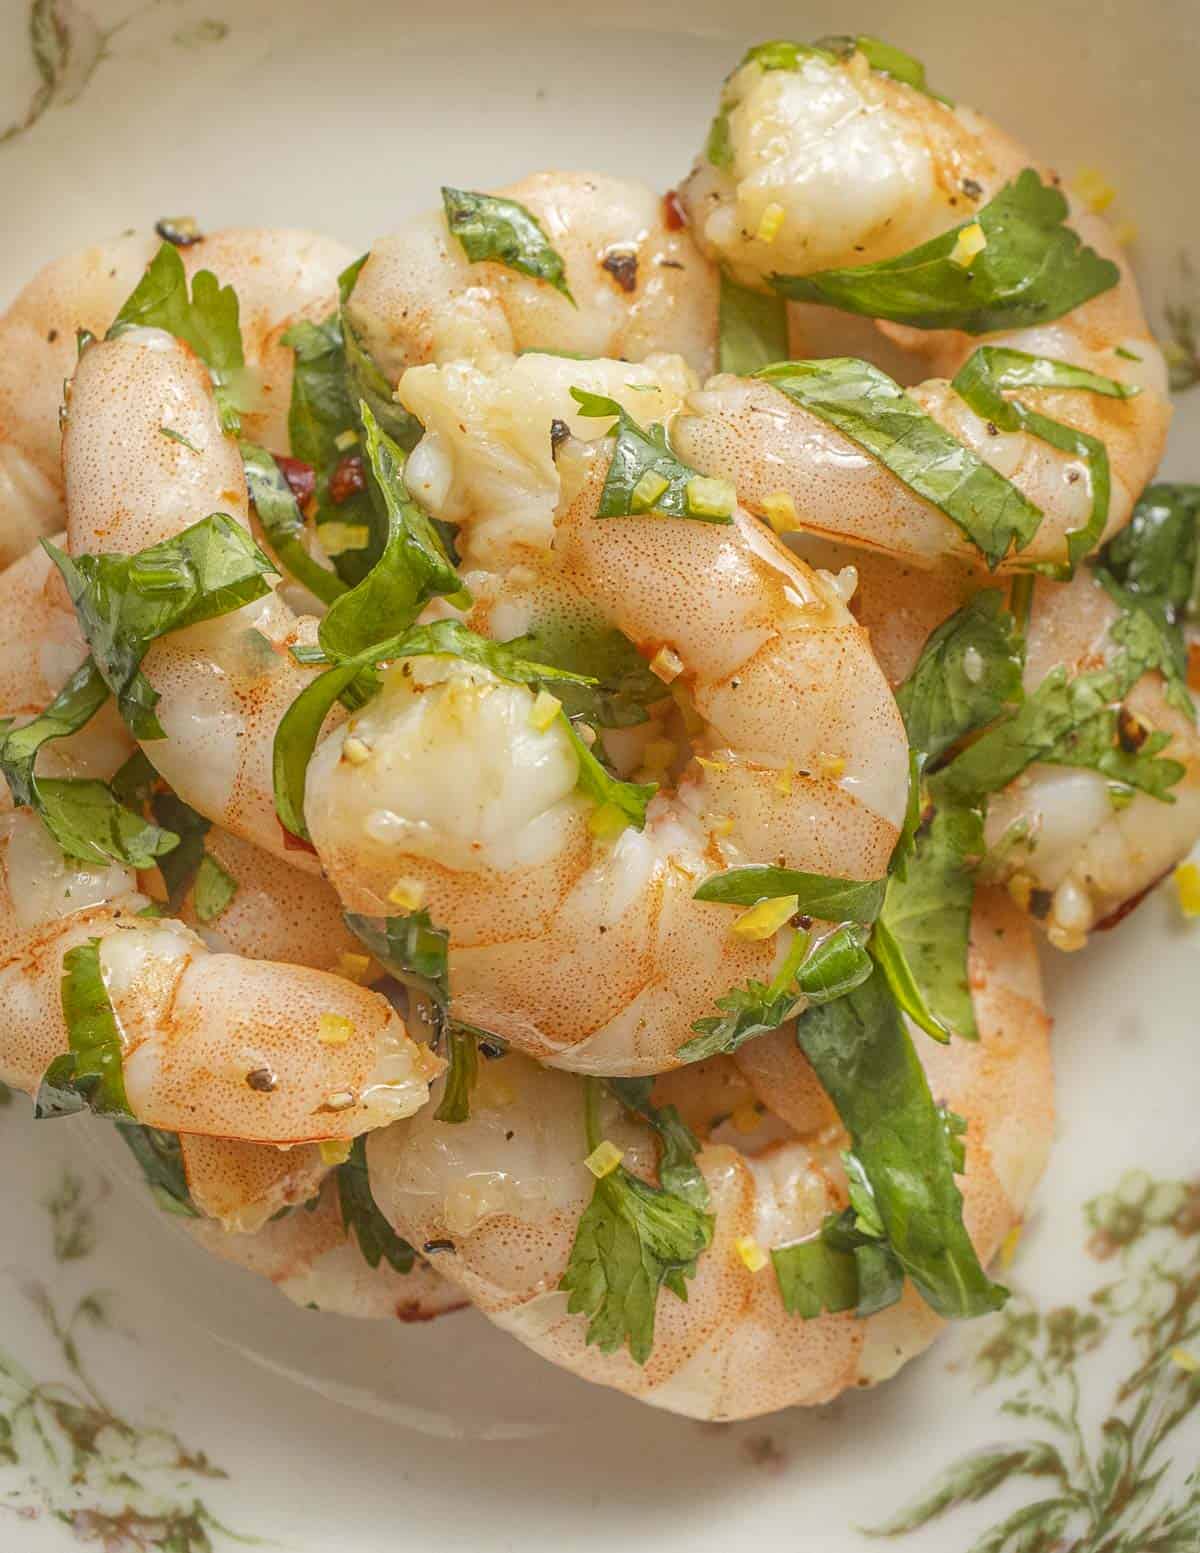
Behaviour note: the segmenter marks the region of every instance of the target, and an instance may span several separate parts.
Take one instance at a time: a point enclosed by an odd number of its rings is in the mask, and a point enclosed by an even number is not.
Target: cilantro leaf
[[[901,1266],[933,1309],[947,1317],[971,1317],[997,1309],[1007,1293],[987,1278],[963,1225],[961,1194],[954,1179],[955,1160],[943,1122],[883,972],[878,967],[859,987],[833,1002],[807,1010],[796,1022],[797,1040],[838,1111],[871,1192],[881,1228]]]
[[[117,1121],[116,1130],[138,1163],[154,1198],[162,1211],[182,1217],[201,1217],[189,1193],[179,1136],[130,1121]]]
[[[790,300],[816,302],[846,311],[926,329],[958,329],[973,335],[1026,327],[1055,320],[1118,283],[1118,267],[1084,244],[1067,222],[1067,200],[1057,188],[1044,184],[1035,170],[1027,167],[969,220],[899,256],[872,264],[821,271],[807,276],[771,276],[772,287]],[[978,222],[987,244],[966,266],[952,258],[960,232]]]
[[[314,558],[304,544],[305,522],[296,497],[271,454],[264,449],[243,439],[240,444],[249,494],[271,551],[283,570],[326,604],[330,604],[346,591],[346,585],[339,576]]]
[[[1124,596],[1159,615],[1166,624],[1177,625],[1194,617],[1200,607],[1200,582],[1197,571],[1200,560],[1200,485],[1160,483],[1147,488],[1136,504],[1129,524],[1111,539],[1099,557],[1099,569],[1124,590]]]
[[[698,495],[700,477],[695,470],[679,461],[671,450],[665,428],[657,423],[643,429],[616,400],[572,386],[570,391],[582,414],[589,417],[612,417],[615,423],[607,435],[616,438],[611,460],[595,516],[599,519],[654,514],[723,524],[732,522],[733,501],[730,496],[728,512],[713,513]]]
[[[349,1159],[335,1171],[342,1223],[348,1235],[354,1235],[364,1259],[371,1268],[377,1268],[384,1259],[396,1271],[403,1274],[411,1271],[415,1262],[415,1249],[398,1235],[380,1210],[371,1191],[364,1136],[354,1139]]]
[[[447,224],[471,262],[492,261],[549,284],[574,305],[574,299],[568,286],[564,261],[551,244],[541,225],[527,208],[515,201],[485,194],[443,187],[442,194]]]
[[[660,1147],[658,1175],[663,1190],[683,1199],[697,1209],[708,1209],[710,1202],[709,1189],[696,1160],[698,1142],[673,1105],[658,1108],[649,1101],[655,1078],[613,1078],[606,1081],[608,1088],[628,1110],[641,1117],[655,1129]]]
[[[680,1299],[686,1299],[686,1279],[694,1275],[698,1257],[712,1243],[713,1217],[680,1196],[644,1182],[621,1165],[596,1181],[591,1201],[579,1221],[568,1264],[558,1287],[569,1295],[567,1311],[588,1316],[587,1343],[594,1343],[604,1352],[614,1352],[626,1344],[635,1363],[644,1364],[652,1351],[658,1294],[665,1283]],[[599,1079],[585,1079],[587,1138],[589,1150],[599,1146]]]
[[[787,304],[783,298],[760,293],[741,286],[722,273],[720,282],[718,351],[718,371],[747,377],[764,367],[788,358],[789,350]]]
[[[771,1254],[785,1310],[808,1320],[823,1314],[852,1310],[862,1320],[897,1302],[903,1293],[904,1271],[885,1235],[865,1231],[853,1207],[838,1215],[829,1215],[818,1234],[807,1240],[773,1248]]]
[[[131,732],[141,740],[165,736],[154,712],[159,697],[140,670],[141,661],[152,642],[163,635],[230,612],[270,592],[266,579],[275,569],[244,528],[225,515],[218,512],[195,523],[176,536],[131,555],[115,553],[70,557],[46,540],[43,545],[63,577],[97,669],[112,692]]]
[[[62,1008],[70,1049],[52,1061],[41,1083],[35,1104],[35,1115],[38,1119],[73,1114],[89,1107],[96,1114],[133,1119],[126,1094],[123,1073],[123,1038],[107,992],[100,962],[100,937],[69,949],[64,955],[61,991]]]
[[[239,427],[238,379],[245,366],[239,322],[238,298],[232,286],[221,286],[212,271],[199,270],[193,278],[190,297],[185,269],[177,249],[165,241],[147,268],[136,288],[119,310],[106,338],[112,339],[134,327],[160,328],[188,345],[209,369],[224,430],[235,433]]]
[[[1043,514],[1015,485],[935,422],[890,377],[869,363],[852,358],[832,358],[824,360],[780,363],[756,374],[809,412],[832,425],[874,457],[919,496],[943,511],[994,568],[1014,546],[1018,552],[1029,545],[1041,524]]]
[[[696,900],[750,906],[764,899],[794,895],[798,897],[797,913],[832,922],[872,922],[878,914],[883,902],[886,880],[854,881],[791,869],[764,865],[746,865],[709,876],[693,894]]]

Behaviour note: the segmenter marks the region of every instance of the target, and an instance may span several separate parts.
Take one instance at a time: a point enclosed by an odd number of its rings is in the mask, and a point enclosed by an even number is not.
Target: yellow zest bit
[[[1117,224],[1114,231],[1114,236],[1118,244],[1123,247],[1131,247],[1139,238],[1139,229],[1137,224],[1131,221],[1124,221]]]
[[[370,978],[372,961],[369,956],[350,952],[343,952],[339,955],[338,966],[339,974],[349,980],[359,984],[367,982]]]
[[[734,1129],[741,1134],[746,1135],[753,1134],[758,1130],[761,1120],[761,1113],[757,1104],[753,1100],[740,1103],[732,1112],[730,1116],[730,1122]]]
[[[1101,213],[1112,204],[1116,196],[1116,191],[1097,168],[1081,168],[1072,181],[1074,190],[1089,208],[1096,213]]]
[[[1200,916],[1200,866],[1192,862],[1185,862],[1175,869],[1175,882],[1179,905],[1185,916],[1190,918]]]
[[[607,1139],[601,1142],[584,1161],[586,1168],[598,1179],[602,1179],[616,1170],[623,1160],[623,1151]]]
[[[719,773],[728,771],[730,767],[729,762],[704,756],[696,755],[695,759],[702,768]]]
[[[1024,1227],[1023,1223],[1018,1222],[1005,1236],[1000,1249],[1000,1259],[1002,1267],[1007,1270],[1012,1265],[1018,1246],[1023,1234]]]
[[[388,902],[406,911],[416,911],[422,906],[425,896],[425,887],[421,881],[409,878],[400,878],[392,887],[388,894]]]
[[[651,671],[663,682],[669,684],[683,672],[684,666],[683,661],[675,651],[667,646],[663,646],[654,655],[649,664]]]
[[[646,470],[631,491],[631,507],[635,513],[649,513],[669,486],[669,481],[655,470]]]
[[[960,268],[967,268],[970,264],[987,246],[986,236],[979,222],[973,222],[960,230],[948,259]]]
[[[1008,892],[1013,901],[1021,910],[1028,911],[1033,889],[1033,879],[1027,873],[1015,873],[1008,882]]]
[[[1200,1359],[1189,1350],[1181,1347],[1172,1348],[1170,1356],[1172,1363],[1178,1368],[1189,1374],[1200,1373]]]
[[[845,774],[846,762],[844,758],[819,752],[816,758],[817,768],[821,777],[831,780],[838,780]]]
[[[741,914],[732,925],[731,932],[737,937],[751,941],[765,940],[782,928],[798,911],[798,894],[764,899]]]
[[[718,837],[723,837],[732,833],[735,823],[733,818],[729,816],[712,817],[711,823],[712,833]]]
[[[345,759],[353,765],[360,766],[364,764],[369,760],[371,753],[370,747],[362,740],[356,736],[350,735],[345,739],[342,752]]]
[[[752,1273],[756,1273],[766,1266],[769,1259],[766,1252],[752,1236],[745,1235],[737,1238],[734,1243],[737,1254],[747,1269]]]
[[[604,803],[593,810],[588,819],[587,824],[590,834],[598,840],[605,841],[614,840],[621,835],[630,823],[629,817],[614,803]]]
[[[687,508],[692,516],[700,518],[721,519],[730,517],[734,510],[736,495],[733,484],[727,480],[695,475],[686,486]]]
[[[369,544],[371,538],[367,525],[349,524],[338,521],[331,521],[320,525],[318,532],[321,545],[327,555],[331,557],[350,551],[364,550]]]
[[[764,516],[774,531],[780,535],[797,530],[800,526],[798,514],[793,499],[787,492],[779,491],[767,495],[761,503]]]
[[[337,435],[334,439],[334,444],[338,451],[344,452],[357,445],[359,439],[357,431],[348,428]]]
[[[755,234],[758,239],[765,243],[772,243],[777,237],[785,219],[785,211],[783,206],[776,202],[771,202],[764,208]]]
[[[349,1042],[354,1033],[353,1023],[348,1017],[330,1012],[324,1012],[319,1015],[318,1026],[318,1039],[324,1045],[334,1047],[344,1046]]]
[[[531,726],[540,733],[546,731],[557,716],[561,709],[561,703],[555,696],[544,690],[539,690],[531,706],[528,719]]]
[[[352,1150],[352,1140],[333,1139],[321,1141],[318,1146],[322,1163],[326,1165],[335,1167],[345,1164],[349,1160]]]
[[[793,794],[794,769],[790,761],[778,774],[774,784],[774,790],[781,797],[789,797]]]

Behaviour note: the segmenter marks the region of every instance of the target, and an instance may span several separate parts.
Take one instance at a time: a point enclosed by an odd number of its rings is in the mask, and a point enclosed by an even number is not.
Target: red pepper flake
[[[293,833],[279,821],[285,851],[295,851],[306,852],[312,855],[317,856],[316,848],[307,840]]]
[[[348,453],[341,458],[335,467],[329,481],[329,493],[331,501],[336,505],[342,505],[355,495],[366,489],[366,470],[361,454]]]
[[[663,215],[664,223],[668,230],[674,231],[682,229],[688,224],[686,212],[679,198],[677,191],[673,189],[667,192],[663,199]]]
[[[312,465],[302,460],[286,456],[275,455],[275,460],[280,472],[302,510],[315,495],[316,485],[316,471]]]

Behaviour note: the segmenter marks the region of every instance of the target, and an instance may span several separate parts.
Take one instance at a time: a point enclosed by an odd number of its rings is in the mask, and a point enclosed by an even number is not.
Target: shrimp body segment
[[[785,1311],[771,1266],[751,1267],[738,1248],[749,1243],[765,1250],[812,1235],[846,1197],[839,1150],[845,1142],[836,1124],[801,1135],[789,1129],[757,1153],[713,1135],[698,1155],[716,1217],[713,1239],[688,1287],[686,1304],[664,1293],[658,1301],[654,1347],[644,1368],[623,1351],[607,1354],[586,1343],[586,1318],[567,1313],[567,1296],[558,1289],[579,1219],[594,1183],[583,1165],[582,1098],[578,1081],[513,1055],[485,1066],[466,1124],[440,1124],[429,1111],[375,1135],[367,1146],[374,1197],[401,1234],[418,1244],[435,1239],[453,1244],[437,1265],[488,1317],[554,1363],[657,1406],[700,1419],[732,1419],[829,1400],[847,1388],[882,1381],[931,1341],[941,1323],[909,1288],[900,1303],[864,1321],[847,1312],[806,1321]],[[1048,1034],[1029,929],[1010,902],[995,891],[976,908],[970,969],[982,1040],[943,1049],[923,1040],[920,1051],[936,1096],[968,1120],[966,1170],[961,1182],[967,1225],[982,1259],[989,1260],[1020,1219],[1049,1150],[1053,1113]],[[790,1046],[763,1095],[805,1125],[806,1065],[788,1030],[767,1039]],[[705,1064],[667,1076],[659,1092],[699,1126],[716,1065]],[[604,1131],[636,1173],[652,1167],[654,1150],[645,1133],[615,1108],[604,1116]],[[723,1079],[723,1100],[739,1086],[736,1075]]]

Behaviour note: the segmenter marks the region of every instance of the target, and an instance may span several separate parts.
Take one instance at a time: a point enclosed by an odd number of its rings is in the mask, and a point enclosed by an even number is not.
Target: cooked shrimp
[[[122,1069],[129,1108],[137,1120],[156,1128],[275,1143],[351,1138],[423,1105],[439,1061],[409,1039],[403,1023],[383,997],[328,973],[213,953],[182,923],[139,915],[146,903],[128,870],[71,866],[30,811],[18,811],[4,820],[0,917],[0,996],[5,1034],[0,1065],[2,1081],[35,1094],[50,1063],[70,1045],[60,993],[65,953],[98,938],[100,971],[122,1041]]]
[[[989,865],[1041,919],[1053,943],[1062,948],[1080,948],[1088,934],[1138,898],[1190,850],[1200,833],[1200,735],[1192,722],[1167,700],[1160,673],[1144,673],[1123,704],[1140,726],[1172,735],[1162,755],[1184,765],[1184,778],[1170,789],[1173,803],[1137,791],[1122,808],[1114,806],[1107,777],[1091,768],[1034,764],[989,802],[985,835],[992,852]],[[929,634],[979,589],[978,576],[949,567],[932,574],[878,555],[799,537],[796,544],[814,565],[837,566],[853,559],[859,576],[854,610],[868,632],[879,663],[893,686],[910,673]],[[1037,581],[1028,629],[1024,683],[1029,694],[1060,664],[1070,677],[1101,668],[1114,650],[1110,630],[1119,613],[1114,602],[1085,570],[1068,583]]]
[[[590,442],[569,449],[575,493],[558,518],[550,554],[536,514],[526,535],[560,591],[558,607],[601,617],[671,671],[705,727],[682,781],[650,802],[646,827],[604,842],[592,832],[595,806],[576,791],[579,763],[562,720],[535,727],[530,691],[461,661],[422,659],[393,665],[380,695],[319,745],[309,770],[306,818],[324,868],[350,910],[385,916],[396,881],[407,879],[451,937],[450,976],[456,1013],[551,1063],[591,1072],[654,1072],[673,1066],[694,1021],[734,984],[768,972],[777,946],[731,935],[729,912],[692,899],[702,877],[737,860],[775,861],[832,875],[878,879],[887,867],[907,793],[907,746],[891,696],[832,580],[798,564],[756,522],[739,511],[729,526],[651,517],[594,522],[612,444]],[[370,755],[356,764],[343,754],[348,729]]]
[[[891,257],[963,222],[1033,159],[970,109],[955,109],[868,68],[860,52],[845,60],[803,55],[792,70],[746,62],[726,84],[731,164],[722,170],[701,159],[683,191],[699,244],[749,286],[767,291],[775,274],[808,275],[828,267],[856,266]],[[673,431],[680,456],[705,472],[735,478],[741,498],[753,512],[786,496],[796,514],[795,526],[932,565],[944,556],[979,560],[978,551],[952,521],[848,437],[766,383],[722,376],[709,383]],[[1020,390],[1022,404],[1106,444],[1112,484],[1103,537],[1123,526],[1161,458],[1170,417],[1164,360],[1148,329],[1130,270],[1102,221],[1078,208],[1070,218],[1082,238],[1119,267],[1119,283],[1051,324],[988,335],[985,342],[1069,363],[1141,390],[1130,398],[1109,398],[1087,391],[1041,388]],[[909,395],[935,422],[1013,482],[1045,515],[1031,543],[1000,566],[1063,562],[1067,533],[1086,527],[1093,505],[1093,481],[1087,459],[1051,446],[1027,431],[1003,431],[970,408],[948,383],[980,342],[958,331],[921,331],[880,322],[890,366],[896,345],[910,352],[914,377],[934,372]],[[825,351],[841,355],[823,308],[793,307],[793,339],[800,348],[812,313]],[[846,340],[873,358],[857,321],[846,326]]]
[[[408,365],[466,359],[484,364],[525,350],[543,348],[597,357],[624,357],[636,362],[655,352],[679,353],[702,375],[713,369],[717,320],[717,272],[650,189],[634,181],[593,173],[546,172],[532,175],[497,192],[529,209],[563,260],[574,305],[553,286],[492,261],[470,263],[441,211],[418,218],[397,235],[375,244],[348,303],[348,318],[378,366],[393,384]]]
[[[409,1273],[399,1273],[385,1259],[372,1269],[342,1224],[335,1187],[327,1184],[315,1209],[294,1211],[250,1234],[231,1234],[209,1219],[181,1220],[194,1240],[220,1258],[271,1280],[285,1296],[303,1308],[356,1317],[421,1322],[463,1308],[468,1303],[456,1286],[440,1276],[428,1262],[418,1258]]]
[[[491,1319],[543,1355],[577,1374],[673,1411],[708,1419],[738,1419],[786,1406],[825,1402],[849,1387],[882,1381],[928,1344],[942,1323],[909,1287],[900,1303],[864,1321],[849,1313],[806,1320],[786,1314],[771,1267],[752,1273],[734,1247],[746,1235],[765,1249],[810,1236],[845,1200],[841,1129],[792,1106],[806,1065],[788,1033],[766,1039],[790,1045],[796,1077],[778,1077],[767,1093],[805,1129],[756,1152],[715,1129],[699,1155],[716,1219],[712,1246],[701,1255],[686,1304],[664,1294],[658,1302],[655,1345],[643,1369],[625,1353],[605,1354],[585,1343],[586,1319],[567,1313],[567,1296],[557,1290],[593,1180],[583,1166],[582,1094],[577,1080],[511,1056],[485,1066],[466,1124],[440,1124],[429,1111],[377,1134],[367,1144],[373,1194],[400,1234],[418,1244],[435,1239],[454,1243],[437,1265]],[[1000,891],[981,898],[973,924],[970,974],[982,1038],[942,1048],[923,1040],[919,1050],[936,1097],[968,1120],[964,1218],[982,1260],[989,1261],[1020,1220],[1047,1157],[1054,1122],[1047,1022],[1028,925]],[[604,1121],[604,1135],[626,1149],[625,1163],[638,1174],[650,1171],[655,1153],[646,1132],[614,1108]],[[712,1064],[707,1075],[685,1070],[661,1082],[662,1097],[682,1103],[695,1085],[712,1092]],[[701,1125],[704,1099],[690,1117]]]

